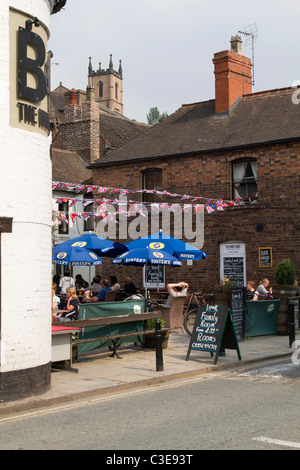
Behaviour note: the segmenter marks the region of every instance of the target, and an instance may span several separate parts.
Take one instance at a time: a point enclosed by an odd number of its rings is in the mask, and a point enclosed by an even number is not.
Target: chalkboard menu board
[[[238,341],[244,341],[245,337],[245,328],[246,306],[246,288],[242,287],[230,288],[230,301],[231,311],[236,335]]]
[[[260,247],[259,250],[259,267],[272,267],[272,248],[270,247]]]
[[[199,308],[191,337],[189,348],[187,354],[186,360],[189,360],[191,350],[210,352],[211,356],[215,355],[214,365],[216,364],[218,359],[219,353],[221,348],[232,349],[236,349],[240,361],[241,359],[238,343],[236,336],[232,319],[231,312],[225,306],[216,304],[207,304],[207,305]]]
[[[150,265],[145,267],[145,282],[148,287],[155,287],[159,286],[160,287],[164,287],[164,266],[156,265]]]
[[[231,280],[231,281],[235,282],[236,286],[244,286],[244,258],[242,257],[224,257],[223,263],[224,269],[223,267],[224,276]]]

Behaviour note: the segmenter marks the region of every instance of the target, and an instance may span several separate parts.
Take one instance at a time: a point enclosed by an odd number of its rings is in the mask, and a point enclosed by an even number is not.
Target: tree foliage
[[[168,116],[167,112],[160,113],[159,109],[156,107],[152,107],[151,109],[150,107],[149,113],[146,115],[148,124],[153,125],[157,124],[161,119],[168,117]]]

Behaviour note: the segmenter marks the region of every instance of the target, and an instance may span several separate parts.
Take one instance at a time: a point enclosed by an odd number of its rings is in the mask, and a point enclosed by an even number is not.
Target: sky
[[[124,115],[139,122],[147,122],[146,116],[151,107],[157,107],[160,112],[166,112],[170,115],[184,104],[214,99],[214,69],[212,61],[214,53],[230,49],[230,39],[241,31],[249,32],[249,25],[255,31],[254,46],[254,81],[253,92],[292,86],[293,82],[300,81],[300,4],[299,0],[213,0],[209,1],[197,0],[68,0],[65,8],[59,13],[51,16],[51,36],[47,48],[54,53],[52,61],[52,90],[61,82],[65,87],[85,90],[87,85],[88,63],[91,55],[93,68],[97,70],[100,61],[103,69],[108,68],[111,53],[116,71],[122,59]],[[243,55],[252,58],[251,40],[248,46],[243,42]],[[240,34],[245,41],[246,35]]]

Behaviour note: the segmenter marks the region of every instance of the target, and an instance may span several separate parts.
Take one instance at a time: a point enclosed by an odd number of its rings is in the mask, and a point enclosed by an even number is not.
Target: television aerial
[[[255,83],[254,72],[254,43],[256,42],[258,35],[258,30],[256,24],[257,23],[255,23],[246,27],[245,26],[243,31],[239,31],[237,32],[246,36],[245,45],[246,46],[250,44],[251,44],[252,48],[252,85],[256,84]]]

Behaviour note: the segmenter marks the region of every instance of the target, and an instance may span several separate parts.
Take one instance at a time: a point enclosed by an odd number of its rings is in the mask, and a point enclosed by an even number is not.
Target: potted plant
[[[153,331],[153,333],[146,334],[145,336],[144,343],[144,347],[152,349],[155,349],[155,332]],[[163,349],[167,348],[168,341],[169,335],[169,330],[167,331],[161,331],[162,339],[162,347]],[[155,330],[155,319],[151,319],[147,320],[147,327],[149,330]],[[161,330],[162,329],[164,328],[165,322],[162,318],[159,318],[161,326]]]
[[[230,308],[230,292],[232,285],[230,278],[224,277],[221,281],[220,285],[216,285],[215,288],[215,294],[216,302],[226,306],[226,307]]]
[[[296,277],[294,264],[293,263],[290,259],[286,259],[280,262],[279,262],[276,268],[275,275],[276,284],[279,286],[289,286],[287,290],[290,290],[290,286],[294,286]]]
[[[280,298],[280,304],[278,318],[278,324],[277,328],[278,330],[278,334],[288,335],[288,306],[289,298],[294,297],[296,294],[295,281],[296,277],[294,264],[290,259],[286,259],[279,262],[276,268],[275,273],[275,278],[276,284],[272,290],[274,298]]]

